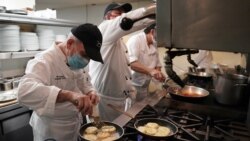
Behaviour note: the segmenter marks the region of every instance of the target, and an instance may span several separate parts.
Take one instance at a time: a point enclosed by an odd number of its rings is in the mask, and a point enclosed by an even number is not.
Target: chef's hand
[[[100,99],[96,92],[95,91],[91,91],[86,94],[90,97],[90,99],[93,105],[97,105],[99,103]]]
[[[81,94],[80,96],[79,94],[75,96],[74,99],[74,104],[80,112],[81,112],[86,115],[91,115],[93,111],[93,105],[91,101],[90,96]]]
[[[150,72],[150,76],[155,78],[157,80],[161,82],[163,82],[165,79],[165,77],[162,73],[162,72],[156,69],[152,69]]]
[[[58,95],[57,98],[56,102],[58,103],[67,102],[67,101],[70,102],[75,105],[78,110],[86,115],[88,114],[92,114],[93,106],[92,102],[90,98],[90,96],[66,90],[60,90]]]

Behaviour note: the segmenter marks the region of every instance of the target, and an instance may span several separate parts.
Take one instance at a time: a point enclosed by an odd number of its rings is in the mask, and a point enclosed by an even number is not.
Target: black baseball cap
[[[132,5],[129,3],[125,3],[121,4],[113,2],[114,3],[109,4],[106,8],[104,12],[104,17],[106,15],[108,11],[116,9],[120,9],[120,8],[124,10],[125,14],[126,13],[132,10]]]
[[[95,61],[97,61],[103,63],[103,60],[100,51],[102,44],[102,35],[100,31],[97,26],[89,23],[86,23],[72,28],[71,31],[74,36],[83,43],[84,47],[89,58]]]

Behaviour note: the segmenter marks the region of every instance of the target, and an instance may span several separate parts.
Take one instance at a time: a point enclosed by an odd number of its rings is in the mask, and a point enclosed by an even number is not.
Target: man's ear
[[[67,42],[67,49],[69,49],[72,45],[74,42],[74,40],[72,39],[68,39]]]

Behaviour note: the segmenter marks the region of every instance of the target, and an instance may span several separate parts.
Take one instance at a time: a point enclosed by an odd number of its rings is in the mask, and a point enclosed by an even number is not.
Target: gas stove
[[[178,127],[178,133],[170,140],[177,141],[250,141],[249,129],[247,128],[244,120],[239,118],[224,118],[213,116],[206,114],[199,114],[186,110],[175,109],[166,107],[161,101],[165,100],[164,98],[154,106],[150,106],[148,105],[143,108],[140,112],[136,114],[135,118],[131,119],[128,123],[123,126],[124,130],[124,135],[121,140],[124,141],[154,141],[156,140],[149,139],[142,136],[137,133],[135,127],[134,129],[134,124],[136,120],[143,118],[157,118],[161,117],[161,118],[171,122]]]

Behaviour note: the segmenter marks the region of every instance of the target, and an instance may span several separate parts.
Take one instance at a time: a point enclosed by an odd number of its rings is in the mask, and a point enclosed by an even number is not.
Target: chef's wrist
[[[66,102],[66,101],[73,102],[74,101],[73,98],[72,93],[71,95],[70,91],[64,90],[61,89],[58,94],[57,98],[57,102],[59,103]]]
[[[154,75],[154,69],[148,69],[148,71],[147,71],[149,76],[153,77]]]

